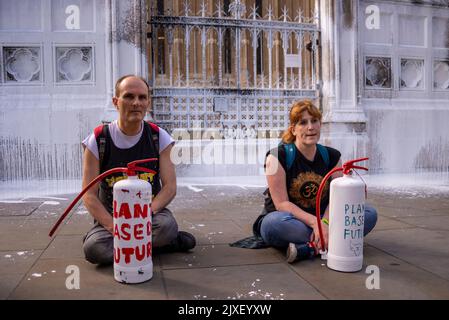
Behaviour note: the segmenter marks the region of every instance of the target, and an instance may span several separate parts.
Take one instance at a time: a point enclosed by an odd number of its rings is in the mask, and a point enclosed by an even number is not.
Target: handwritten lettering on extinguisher
[[[125,202],[121,203],[119,208],[117,208],[117,201],[114,200],[113,205],[113,214],[115,219],[124,219],[129,222],[114,225],[114,232],[113,236],[119,240],[130,242],[130,246],[118,248],[114,248],[114,262],[119,263],[124,259],[125,264],[130,264],[133,258],[139,262],[152,255],[152,246],[151,239],[148,243],[136,246],[132,245],[132,239],[137,240],[144,240],[146,238],[150,239],[152,227],[150,220],[145,225],[142,223],[132,223],[137,219],[141,218],[144,219],[148,217],[148,213],[150,211],[148,204],[141,205],[137,203],[131,208],[128,203]]]

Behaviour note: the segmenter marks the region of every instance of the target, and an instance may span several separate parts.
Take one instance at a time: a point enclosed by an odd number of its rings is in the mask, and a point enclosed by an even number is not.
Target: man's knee
[[[164,209],[153,216],[153,228],[152,232],[153,236],[152,242],[154,247],[161,247],[169,244],[177,237],[178,231],[178,225],[173,215],[168,209]]]
[[[106,230],[102,231],[98,231],[95,233],[91,233],[87,235],[84,241],[83,245],[83,249],[85,256],[86,260],[94,264],[109,264],[113,263],[113,238],[111,234]]]

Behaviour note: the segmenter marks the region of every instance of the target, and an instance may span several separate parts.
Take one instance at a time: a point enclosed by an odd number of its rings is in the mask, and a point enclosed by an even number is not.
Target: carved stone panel
[[[4,82],[12,84],[37,83],[42,82],[42,72],[41,47],[3,47]]]
[[[424,59],[415,59],[401,58],[400,84],[400,89],[424,89]]]
[[[388,89],[392,88],[391,63],[391,58],[387,57],[370,57],[366,56],[365,59],[365,84],[366,88],[375,89]]]
[[[56,82],[60,83],[87,82],[91,82],[94,80],[93,75],[93,47],[89,47],[56,47]]]
[[[433,85],[434,89],[439,90],[445,90],[449,89],[449,61],[440,61],[436,60],[434,61],[433,72]]]

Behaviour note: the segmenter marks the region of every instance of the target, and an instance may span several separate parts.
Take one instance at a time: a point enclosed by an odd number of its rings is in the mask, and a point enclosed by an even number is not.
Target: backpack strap
[[[289,144],[283,144],[286,153],[286,157],[287,169],[288,171],[290,169],[295,159],[296,155],[296,147],[293,142]],[[329,167],[329,155],[328,151],[326,147],[320,144],[317,144],[317,148],[323,159],[326,165],[326,167]]]
[[[94,134],[96,139],[98,149],[100,169],[101,169],[104,158],[106,142],[106,135],[107,125],[102,124],[104,125],[97,126],[94,130]]]
[[[326,147],[320,144],[317,144],[318,151],[319,151],[325,163],[329,170],[330,159],[329,161],[329,153]]]
[[[147,121],[146,123],[150,126],[150,133],[153,143],[158,155],[159,155],[159,127],[155,124],[151,122]]]
[[[293,163],[296,156],[296,147],[293,142],[289,144],[285,144],[283,145],[286,153],[286,158],[287,170],[289,170],[292,166]]]
[[[108,125],[106,124],[97,126],[94,130],[94,134],[96,139],[98,149],[100,169],[101,169],[104,160],[106,147],[106,141]],[[156,124],[149,122],[146,123],[150,126],[150,136],[158,155],[159,153],[159,128]]]

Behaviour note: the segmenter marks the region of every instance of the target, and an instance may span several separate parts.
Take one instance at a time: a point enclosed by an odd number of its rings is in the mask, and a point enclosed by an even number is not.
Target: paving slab
[[[44,259],[38,261],[26,275],[18,286],[9,297],[9,299],[86,299],[90,300],[103,299],[115,299],[120,300],[131,299],[149,299],[153,300],[162,299],[167,299],[159,267],[155,265],[153,277],[150,281],[140,284],[129,285],[120,283],[114,280],[112,266],[104,267],[97,267],[81,259]],[[66,286],[66,281],[69,276],[73,275],[73,272],[66,273],[68,266],[78,266],[80,283],[79,289],[68,289]]]
[[[6,220],[2,219],[0,225],[0,251],[11,250],[19,250],[21,251],[33,249],[45,249],[52,239],[47,234],[57,219],[53,218],[45,219],[26,219],[12,219]]]
[[[85,210],[77,210],[68,218],[62,223],[57,231],[58,234],[63,235],[85,235],[94,225],[94,218]]]
[[[417,267],[373,247],[369,246],[364,246],[364,263],[361,271],[350,273],[340,272],[327,268],[327,262],[318,258],[291,264],[291,268],[307,281],[312,284],[322,294],[329,299],[343,299],[347,300],[372,299],[449,299],[449,283],[437,276],[429,273]],[[379,275],[379,280],[377,284],[373,278],[374,274],[373,267],[377,268],[375,272]]]
[[[84,253],[82,247],[82,243],[83,237],[80,235],[60,235],[55,237],[41,257],[41,259],[84,259]]]
[[[239,226],[248,237],[253,235],[253,229],[252,229],[254,221],[255,221],[259,214],[253,214],[255,215],[248,216],[244,216],[232,218],[230,219],[238,226]]]
[[[417,267],[421,268],[441,277],[443,279],[449,280],[449,249],[448,245],[449,231],[435,231],[418,228],[413,229],[407,229],[380,231],[375,230],[366,237],[365,241],[370,245],[384,251]],[[448,293],[449,291],[449,283],[448,285]]]
[[[0,287],[0,299],[2,300],[6,300],[18,285],[24,276],[21,274],[5,274],[1,276]]]
[[[173,269],[215,267],[242,265],[278,263],[284,261],[282,259],[275,249],[271,248],[254,250],[250,250],[241,248],[231,247],[228,245],[219,244],[215,245],[204,245],[198,246],[188,254],[183,253],[165,254],[160,255],[162,269],[165,270]]]
[[[432,230],[449,231],[449,215],[442,215],[444,216],[421,217],[406,217],[402,218],[402,217],[397,218],[397,220],[402,221],[410,225],[424,229]]]
[[[239,299],[278,300],[296,299],[303,300],[324,298],[318,291],[294,272],[284,263],[278,263],[276,264],[267,264],[236,266],[206,268],[196,269],[187,269],[165,270],[163,271],[169,299],[185,299],[189,300],[214,299],[232,300]]]
[[[387,192],[375,191],[368,193],[368,202],[372,202],[386,207],[395,208],[399,208],[428,211],[441,210],[449,214],[449,200],[446,195],[442,194],[428,196],[423,192],[410,196],[398,194],[394,194],[390,195]]]
[[[378,213],[378,219],[375,228],[375,230],[391,230],[398,229],[413,228],[416,226],[415,225],[408,223],[406,222],[408,221],[403,221],[396,218],[390,218]]]
[[[26,273],[29,269],[36,261],[40,257],[43,252],[42,250],[26,250],[22,251],[0,251],[0,274],[22,274]]]
[[[171,204],[168,208],[171,210],[174,216],[177,221],[188,220],[199,221],[212,220],[216,221],[229,220],[230,218],[221,212],[214,210],[195,209],[174,207]]]
[[[378,206],[376,208],[378,211],[379,215],[385,216],[391,218],[396,218],[418,217],[441,216],[447,216],[446,212],[439,210],[424,210],[416,208],[410,208],[398,207],[394,208],[390,207]]]
[[[1,276],[0,287],[0,299],[7,299],[11,292],[15,289],[22,279],[26,273],[38,259],[42,252],[41,250],[31,250],[27,251],[0,251],[0,272]]]
[[[192,233],[196,237],[197,245],[218,244],[228,244],[236,241],[248,236],[236,223],[231,220],[216,221],[206,220],[187,220],[183,219],[178,221],[179,230],[185,230]]]
[[[3,216],[2,212],[7,216],[27,216],[28,219],[32,219],[53,218],[53,216],[58,216],[63,213],[72,200],[77,196],[72,194],[70,195],[63,195],[56,197],[48,196],[50,197],[31,197],[15,200],[4,200],[0,201],[0,217]],[[78,201],[73,210],[75,210],[82,203]]]
[[[447,246],[449,239],[449,201],[442,196],[422,197],[417,194],[406,196],[381,192],[370,192],[368,202],[378,209],[379,215],[377,227],[365,238],[365,257],[363,269],[357,273],[340,273],[328,269],[323,261],[316,259],[290,265],[285,262],[285,250],[267,249],[252,250],[230,247],[228,244],[252,234],[252,222],[260,214],[263,204],[263,188],[244,188],[228,186],[198,186],[178,187],[178,195],[169,207],[173,211],[181,229],[193,233],[197,239],[197,246],[192,252],[154,255],[155,275],[151,281],[138,285],[123,285],[114,281],[112,267],[97,267],[83,260],[82,237],[93,226],[93,219],[80,203],[52,238],[48,237],[48,232],[74,196],[31,198],[21,200],[42,203],[28,216],[0,216],[0,251],[0,284],[0,299],[226,299],[449,299],[449,250]],[[65,272],[68,265],[75,265],[80,268],[81,290],[68,290],[64,284],[68,276]],[[380,273],[380,289],[367,290],[366,282],[370,274],[365,273],[367,266],[378,266]],[[0,202],[0,208],[5,208],[4,202]]]
[[[28,216],[30,215],[41,206],[43,202],[37,201],[31,201],[27,202],[18,200],[20,201],[2,201],[0,207],[0,217],[17,216]]]
[[[61,216],[68,206],[69,206],[70,202],[68,198],[56,198],[59,199],[68,199],[66,200],[56,200],[56,199],[44,201],[40,207],[35,211],[31,214],[30,218],[33,219],[48,218],[57,217]],[[72,212],[76,211],[82,203],[77,203],[72,210]]]

